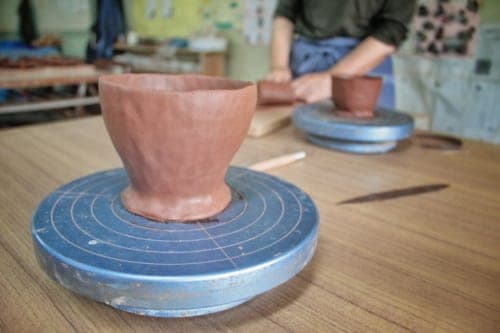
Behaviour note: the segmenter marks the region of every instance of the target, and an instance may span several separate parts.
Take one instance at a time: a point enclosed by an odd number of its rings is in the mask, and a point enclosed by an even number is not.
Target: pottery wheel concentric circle
[[[287,281],[300,271],[311,259],[316,246],[318,223],[317,211],[311,199],[298,188],[275,177],[241,168],[231,167],[225,179],[232,190],[232,201],[226,210],[206,222],[180,222],[158,223],[132,214],[124,209],[119,198],[120,191],[128,185],[128,177],[122,168],[96,173],[76,180],[56,190],[43,200],[33,216],[32,231],[38,263],[50,277],[72,291],[123,310],[149,316],[174,317],[201,315],[223,310],[244,302]]]
[[[318,103],[303,105],[296,108],[293,114],[293,121],[295,126],[307,134],[309,142],[328,148],[348,152],[364,154],[387,152],[396,146],[397,141],[408,138],[413,133],[414,122],[411,116],[399,112],[382,109],[377,109],[373,118],[347,118],[336,115],[333,111],[334,107],[332,101],[323,101]]]

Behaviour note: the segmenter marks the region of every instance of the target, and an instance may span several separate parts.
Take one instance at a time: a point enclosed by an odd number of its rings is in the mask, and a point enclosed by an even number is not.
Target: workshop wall
[[[482,4],[480,15],[480,27],[476,49],[472,57],[457,58],[449,57],[427,58],[417,55],[413,52],[414,40],[408,40],[395,58],[395,77],[397,89],[397,108],[402,111],[427,113],[431,119],[431,126],[433,130],[470,138],[474,138],[491,142],[500,143],[500,113],[496,106],[500,104],[500,94],[494,92],[500,91],[500,2],[492,0],[484,0]]]
[[[140,0],[125,0],[125,6],[127,9],[127,15],[131,21],[131,27],[142,36],[161,38],[172,37],[187,37],[192,33],[200,28],[201,21],[200,10],[203,0],[177,1],[171,1],[170,8],[164,8],[160,1]]]
[[[481,11],[481,20],[483,24],[499,23],[500,21],[500,1],[492,0],[482,0],[481,5],[482,6]]]
[[[269,55],[267,45],[248,45],[243,38],[242,25],[245,1],[241,0],[193,0],[189,1],[177,0],[171,0],[171,11],[165,10],[162,1],[146,0],[125,0],[125,6],[130,27],[141,36],[161,38],[174,37],[188,37],[198,32],[215,31],[229,40],[227,72],[230,77],[248,80],[255,80],[261,77],[267,71]],[[148,16],[148,5],[152,2],[158,13]],[[170,12],[167,17],[164,12]]]
[[[17,15],[17,11],[18,1],[10,1],[4,0],[6,1],[0,1],[0,37],[2,38],[13,37],[17,35],[16,31],[18,19]]]
[[[397,83],[397,108],[403,111],[428,113],[432,118],[431,127],[435,130],[500,143],[500,113],[495,111],[500,103],[500,55],[500,1],[492,0],[482,0],[480,15],[480,28],[476,52],[472,58],[448,58],[428,59],[415,55],[412,51],[412,39],[404,45],[395,60],[395,79]],[[230,77],[248,80],[255,80],[263,76],[267,71],[269,63],[269,51],[266,45],[250,45],[244,40],[241,23],[244,13],[245,0],[171,0],[171,12],[166,14],[162,6],[164,1],[156,0],[124,0],[128,26],[143,36],[162,38],[176,36],[187,37],[193,33],[215,27],[218,32],[228,38],[230,45],[227,73]],[[44,33],[55,33],[63,37],[63,54],[83,57],[89,35],[88,30],[92,22],[94,14],[95,0],[33,0],[39,32]],[[0,5],[0,38],[14,38],[17,34],[17,12],[18,0],[1,0]],[[147,17],[147,4],[153,1],[160,12],[152,18]]]
[[[127,25],[141,35],[159,38],[178,36],[186,37],[195,32],[210,26],[215,26],[219,32],[230,41],[229,59],[227,71],[231,77],[249,80],[256,80],[264,74],[268,67],[268,48],[262,45],[255,46],[249,45],[243,40],[241,28],[244,0],[215,0],[172,0],[172,6],[173,10],[170,17],[164,17],[162,11],[149,20],[146,15],[147,0],[124,0]],[[89,30],[94,18],[96,0],[37,0],[32,2],[38,26],[39,33],[53,33],[59,35],[63,42],[63,54],[70,56],[84,57],[89,35]],[[5,38],[12,39],[18,37],[17,28],[18,21],[17,10],[20,0],[1,0],[0,5],[0,39]],[[156,7],[162,9],[161,1],[156,0]]]
[[[63,48],[62,50],[65,55],[77,57],[83,57],[84,55],[89,36],[89,29],[92,23],[95,0],[37,0],[32,2],[36,22],[39,33],[52,33],[58,35],[62,40]],[[2,0],[0,3],[0,39],[7,38],[17,38],[18,34],[17,30],[18,24],[18,19],[17,10],[20,0]]]
[[[500,113],[496,112],[494,106],[500,103],[500,95],[493,92],[499,91],[500,63],[498,29],[500,25],[500,2],[493,0],[483,0],[480,15],[481,27],[475,53],[472,58],[449,58],[427,59],[414,54],[414,39],[407,42],[395,58],[395,79],[397,83],[397,108],[403,111],[429,114],[431,121],[431,128],[438,131],[500,143]],[[168,21],[158,15],[153,19],[146,19],[144,11],[147,0],[132,1],[126,0],[127,7],[132,9],[129,20],[131,27],[141,35],[149,35],[159,37],[166,37],[178,35],[187,36],[191,33],[205,29],[209,26],[217,26],[219,33],[227,37],[230,42],[229,59],[227,71],[230,77],[248,80],[255,80],[266,74],[269,64],[269,51],[267,46],[259,45],[249,45],[244,39],[241,27],[236,24],[241,19],[245,0],[230,1],[196,0],[188,2],[172,0],[173,11]],[[206,8],[212,9],[212,16],[206,19]],[[231,4],[236,4],[232,11],[227,10]],[[199,15],[196,21],[194,13]],[[484,67],[490,68],[485,72]]]

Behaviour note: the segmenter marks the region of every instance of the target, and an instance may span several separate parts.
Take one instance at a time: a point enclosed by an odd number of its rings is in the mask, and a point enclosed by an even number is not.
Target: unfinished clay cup
[[[256,105],[257,93],[255,84],[230,79],[191,75],[127,74],[101,76],[99,80],[99,93],[102,112],[107,130],[129,176],[130,184],[120,195],[125,208],[131,212],[157,221],[206,219],[222,211],[231,200],[231,193],[224,180],[230,162],[246,135]]]
[[[351,77],[333,76],[332,79],[332,97],[335,108],[335,113],[341,116],[349,117],[364,118],[373,117],[375,108],[382,88],[382,78],[378,77],[362,76]]]
[[[286,105],[293,104],[295,100],[295,96],[290,82],[277,82],[266,80],[262,80],[258,82],[258,101],[259,105]]]

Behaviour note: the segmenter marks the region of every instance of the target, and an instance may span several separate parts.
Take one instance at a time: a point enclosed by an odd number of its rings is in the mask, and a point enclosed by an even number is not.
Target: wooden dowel
[[[274,158],[253,164],[249,168],[256,171],[265,171],[290,164],[294,162],[302,159],[306,157],[306,153],[304,151],[300,151],[290,154],[284,155]]]

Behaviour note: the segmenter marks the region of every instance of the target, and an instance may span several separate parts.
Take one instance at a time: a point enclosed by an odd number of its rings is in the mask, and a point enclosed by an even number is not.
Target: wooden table
[[[41,199],[56,187],[77,177],[99,170],[117,167],[120,162],[109,141],[100,117],[7,130],[0,133],[0,332],[113,332],[173,330],[190,332],[231,330],[269,332],[357,331],[366,332],[413,331],[500,332],[500,147],[466,140],[462,151],[450,153],[428,150],[410,145],[390,154],[374,156],[349,155],[316,148],[305,143],[302,136],[290,126],[263,139],[247,139],[233,161],[236,165],[246,165],[281,154],[302,149],[308,153],[307,159],[271,172],[299,186],[312,195],[319,209],[321,217],[319,242],[316,254],[311,263],[296,277],[287,283],[241,306],[215,315],[186,319],[163,319],[143,317],[119,311],[69,292],[47,278],[35,262],[29,228],[31,214]],[[343,200],[367,193],[430,183],[447,183],[451,186],[444,191],[386,201],[352,205],[336,205]]]

